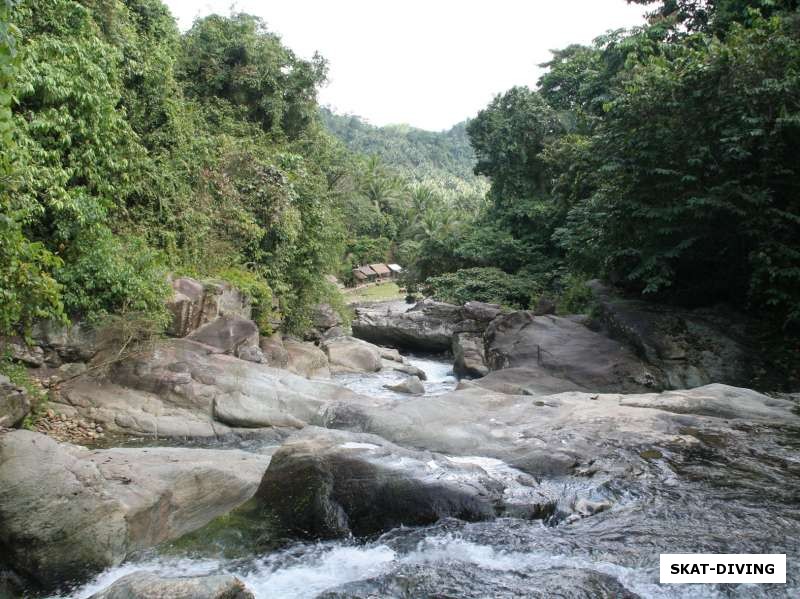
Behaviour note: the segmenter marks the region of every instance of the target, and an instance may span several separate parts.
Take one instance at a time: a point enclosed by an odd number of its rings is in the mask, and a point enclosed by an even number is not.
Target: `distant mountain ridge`
[[[406,125],[373,126],[355,115],[339,115],[324,107],[320,111],[324,123],[330,132],[351,150],[358,153],[377,156],[389,165],[417,180],[433,179],[443,181],[453,178],[472,184],[482,179],[474,174],[475,155],[466,133],[466,121],[455,125],[448,130],[440,132],[427,131]]]

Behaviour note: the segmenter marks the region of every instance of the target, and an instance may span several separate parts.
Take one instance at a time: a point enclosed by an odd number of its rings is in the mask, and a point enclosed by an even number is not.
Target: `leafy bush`
[[[541,286],[535,279],[520,275],[510,275],[496,268],[488,267],[479,267],[459,270],[455,272],[428,278],[423,287],[423,292],[437,300],[457,304],[473,301],[495,303],[514,308],[528,308],[532,297],[541,292]]]
[[[253,311],[253,320],[257,323],[262,334],[268,335],[273,332],[270,320],[274,317],[273,310],[273,292],[269,285],[261,274],[239,267],[229,267],[216,273],[216,277],[230,283],[241,291],[249,298]]]
[[[64,265],[56,271],[57,278],[62,287],[62,295],[67,312],[71,315],[78,316],[97,322],[110,313],[142,312],[156,315],[165,312],[165,300],[170,292],[161,253],[149,247],[142,238],[117,236],[105,227],[98,227],[76,238],[75,246],[67,256]]]
[[[557,304],[558,312],[562,314],[577,314],[588,313],[592,302],[592,293],[586,282],[586,278],[578,274],[571,273],[562,280],[562,290],[558,298]]]

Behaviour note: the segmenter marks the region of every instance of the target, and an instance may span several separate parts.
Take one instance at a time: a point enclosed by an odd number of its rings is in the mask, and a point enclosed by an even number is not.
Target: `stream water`
[[[574,522],[556,518],[548,522],[508,519],[479,523],[446,520],[429,527],[395,529],[379,537],[310,543],[284,540],[268,549],[254,550],[245,537],[231,530],[209,532],[201,543],[174,545],[147,553],[58,597],[87,598],[127,573],[146,569],[169,577],[223,573],[237,574],[260,599],[369,597],[438,598],[528,597],[763,598],[800,596],[797,560],[800,555],[800,469],[797,431],[786,431],[767,441],[756,455],[726,448],[724,452],[704,451],[673,463],[666,459],[652,461],[642,475],[625,484],[611,481],[601,486],[602,495],[613,502],[612,509]],[[788,585],[658,585],[659,553],[787,553]],[[427,372],[426,393],[446,393],[456,384],[448,361],[413,356],[410,361]],[[397,396],[382,386],[403,376],[385,372],[372,375],[341,375],[337,381],[358,392]],[[571,482],[563,482],[563,494],[569,495]]]

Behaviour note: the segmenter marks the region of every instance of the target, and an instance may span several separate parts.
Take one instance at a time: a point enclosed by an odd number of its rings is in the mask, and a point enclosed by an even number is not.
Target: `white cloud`
[[[534,85],[540,73],[537,65],[549,59],[549,50],[575,43],[587,43],[607,30],[642,24],[643,7],[630,5],[621,0],[286,0],[238,0],[233,9],[262,16],[271,30],[280,34],[287,45],[306,58],[318,50],[330,63],[329,84],[320,91],[320,102],[341,111],[361,115],[374,124],[405,123],[431,130],[444,129],[476,113],[497,94],[515,85]],[[215,12],[227,15],[231,6],[230,0],[165,0],[183,29],[188,28],[194,18]]]

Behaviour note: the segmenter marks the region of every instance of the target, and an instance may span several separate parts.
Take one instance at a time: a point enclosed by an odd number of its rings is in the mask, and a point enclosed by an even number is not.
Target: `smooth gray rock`
[[[18,430],[0,434],[0,543],[7,551],[3,558],[19,573],[45,584],[64,582],[119,563],[131,553],[183,535],[197,529],[248,500],[256,490],[269,461],[265,456],[233,450],[166,448],[91,450],[57,442],[49,437],[29,431]]]
[[[385,345],[406,349],[434,352],[449,351],[452,335],[464,319],[461,307],[437,302],[423,301],[407,311],[397,310],[393,304],[378,304],[355,308],[356,316],[352,324],[353,334],[357,337],[378,345]]]
[[[264,357],[264,363],[275,368],[287,368],[289,361],[289,354],[285,347],[280,333],[275,333],[269,337],[260,337],[259,346]]]
[[[415,376],[410,376],[396,384],[390,385],[388,384],[383,386],[386,388],[396,392],[409,394],[420,395],[425,393],[425,389],[419,378]]]
[[[467,520],[486,520],[501,514],[533,518],[545,517],[552,512],[554,501],[533,478],[495,461],[476,458],[450,458],[428,452],[405,449],[376,436],[309,427],[288,441],[274,454],[256,496],[263,506],[275,513],[284,526],[305,537],[326,538],[377,533],[403,525],[430,524],[442,518],[452,516]]]
[[[454,333],[452,340],[452,351],[454,358],[454,370],[457,375],[461,377],[482,377],[488,374],[489,370],[485,363],[485,355],[483,335],[471,333]]]
[[[289,338],[285,338],[283,342],[288,355],[288,363],[286,368],[293,373],[309,378],[329,378],[331,374],[327,355],[318,347],[312,343],[308,342],[304,342]]]
[[[20,388],[13,384],[7,377],[0,375],[0,428],[11,428],[19,425],[29,413],[31,408],[30,401],[24,389]]]
[[[502,313],[502,309],[500,305],[474,301],[464,303],[463,314],[464,319],[488,323],[498,316]]]
[[[393,370],[407,374],[411,376],[415,376],[423,381],[428,379],[425,371],[405,361],[401,363],[395,363],[384,359],[383,364],[384,368]]]
[[[319,304],[312,310],[312,320],[314,327],[322,331],[335,327],[342,324],[341,316],[328,304]]]
[[[597,473],[593,480],[602,480],[603,476],[624,477],[641,470],[643,459],[639,452],[654,449],[665,455],[696,451],[707,438],[716,438],[721,443],[744,448],[755,439],[748,431],[755,427],[761,430],[800,425],[800,417],[793,412],[794,402],[765,396],[750,390],[720,385],[712,385],[689,390],[639,394],[567,392],[550,395],[512,395],[488,391],[475,381],[467,388],[438,396],[414,397],[387,405],[375,405],[332,403],[326,411],[323,421],[327,426],[376,434],[399,445],[459,456],[480,455],[499,459],[534,476],[557,477],[577,473],[588,468]]]
[[[294,428],[305,423],[319,423],[326,406],[334,402],[374,405],[376,400],[358,395],[347,389],[322,380],[311,380],[284,370],[246,361],[220,353],[216,349],[185,339],[173,339],[158,344],[152,353],[135,356],[114,365],[105,379],[81,377],[66,384],[57,398],[59,409],[99,423],[109,432],[160,437],[220,437],[245,431],[249,436],[254,428]],[[325,364],[328,360],[319,349],[315,348]]]
[[[330,339],[322,342],[321,347],[327,356],[332,372],[375,372],[380,371],[383,365],[380,348],[370,343],[353,337],[343,336]]]
[[[497,318],[491,322],[485,333],[487,363],[492,370],[501,370],[507,368],[525,368],[533,373],[540,372],[572,383],[575,390],[586,389],[597,392],[618,392],[627,393],[663,389],[666,383],[662,373],[657,368],[647,365],[625,346],[568,319],[551,315],[537,316],[528,311],[518,311]]]
[[[236,355],[246,347],[257,348],[259,343],[259,331],[257,326],[253,321],[234,315],[227,315],[219,318],[200,327],[189,335],[189,339],[217,349],[224,353]]]
[[[754,376],[760,367],[760,354],[752,348],[751,324],[746,317],[723,307],[694,310],[617,297],[611,289],[595,280],[588,284],[593,293],[598,323],[607,334],[629,345],[646,361],[664,372],[668,388],[689,388],[714,383],[722,383],[740,386],[754,385]]]
[[[124,576],[102,591],[93,595],[90,599],[255,599],[254,595],[245,586],[239,579],[231,575],[223,575],[177,578],[164,578],[150,572],[141,571]]]

